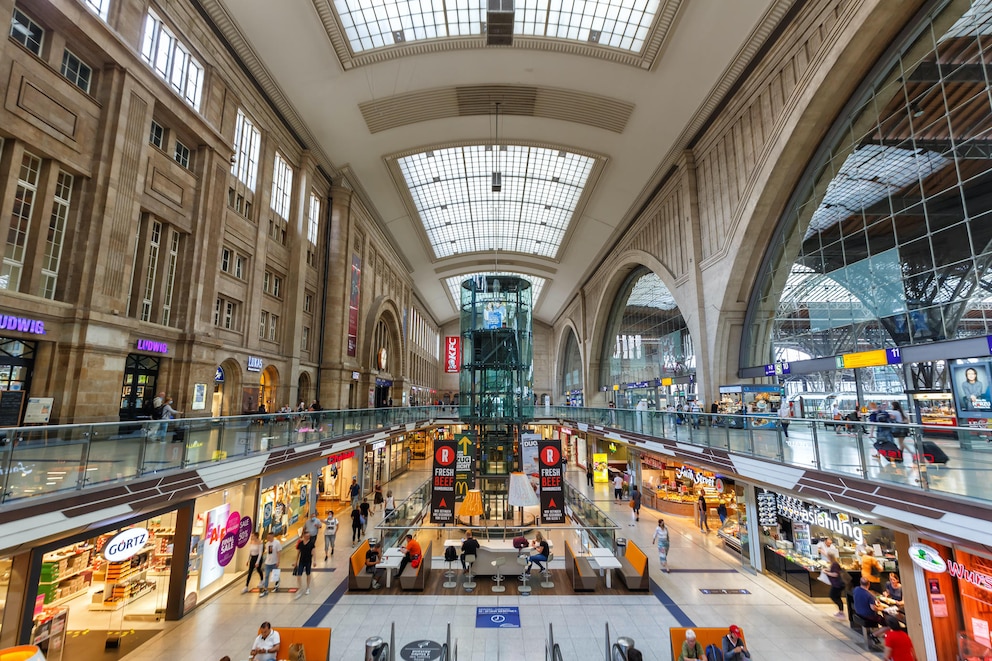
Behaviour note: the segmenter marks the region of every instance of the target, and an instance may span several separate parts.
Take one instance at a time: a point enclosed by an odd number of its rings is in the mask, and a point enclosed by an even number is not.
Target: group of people
[[[741,628],[736,623],[729,626],[728,633],[721,638],[721,650],[724,661],[736,661],[752,658],[746,645]],[[697,639],[697,635],[693,629],[686,629],[685,638],[677,661],[707,661],[704,648]]]
[[[365,573],[372,575],[372,589],[378,589],[382,586],[381,581],[384,577],[385,569],[380,566],[382,559],[382,553],[378,539],[369,539],[369,547],[365,559]],[[404,544],[400,547],[403,552],[403,556],[396,573],[401,575],[408,565],[418,566],[422,558],[422,547],[412,534],[406,534]]]

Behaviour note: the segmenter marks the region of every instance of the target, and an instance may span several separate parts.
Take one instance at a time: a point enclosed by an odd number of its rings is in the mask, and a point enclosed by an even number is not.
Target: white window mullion
[[[74,177],[60,170],[56,187],[52,212],[49,224],[45,253],[41,270],[42,278],[41,295],[45,298],[54,299],[58,278],[63,248],[65,231],[67,220],[71,207],[71,196]]]
[[[22,159],[9,228],[3,259],[2,269],[0,269],[0,289],[19,290],[23,267],[24,257],[37,191],[41,162],[39,158],[25,152]]]
[[[154,299],[154,295],[162,230],[162,224],[158,221],[152,221],[149,243],[148,258],[146,262],[146,272],[140,317],[140,321],[150,321]]]

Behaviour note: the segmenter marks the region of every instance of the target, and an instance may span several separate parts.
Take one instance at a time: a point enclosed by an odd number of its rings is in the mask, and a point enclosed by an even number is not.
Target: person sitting
[[[401,562],[397,574],[401,576],[408,563],[414,562],[414,567],[419,567],[420,560],[422,553],[422,549],[419,543],[413,538],[412,534],[406,534],[405,553]]]
[[[723,637],[722,642],[722,648],[724,661],[740,661],[745,658],[750,659],[750,654],[742,637],[742,631],[738,625],[734,624],[730,625],[728,634]]]
[[[880,644],[878,637],[889,631],[890,627],[884,625],[884,620],[879,611],[883,610],[876,598],[868,589],[870,582],[862,576],[859,586],[853,590],[853,604],[855,614],[863,620],[871,630],[876,626],[881,627],[874,631],[869,631],[868,636],[875,644]]]
[[[677,661],[705,661],[704,651],[702,645],[697,641],[695,632],[691,629],[687,629],[685,633],[685,640],[682,645],[682,649]]]
[[[365,571],[373,576],[372,588],[377,590],[380,586],[380,579],[383,577],[384,569],[378,566],[381,558],[378,546],[378,540],[369,540],[369,549],[366,554],[365,565]]]
[[[903,606],[903,589],[898,575],[894,573],[890,574],[882,595],[895,602],[897,606]]]
[[[534,541],[537,543],[536,552],[531,554],[528,558],[528,565],[525,573],[530,574],[533,565],[537,565],[540,571],[543,571],[547,568],[541,563],[546,563],[550,555],[550,547],[547,541],[542,538]]]
[[[471,555],[478,556],[478,552],[480,548],[479,542],[473,538],[473,534],[471,530],[467,531],[461,547],[462,552],[460,557],[463,571],[467,571],[467,565],[465,559],[467,555]]]

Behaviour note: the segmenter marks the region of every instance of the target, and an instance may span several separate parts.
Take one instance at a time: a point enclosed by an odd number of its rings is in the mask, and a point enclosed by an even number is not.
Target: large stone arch
[[[700,360],[698,353],[701,346],[699,320],[695,305],[686,308],[684,304],[687,294],[686,281],[679,282],[668,268],[659,260],[649,253],[639,250],[629,250],[618,255],[612,268],[608,275],[604,276],[605,285],[600,291],[598,299],[592,308],[591,327],[587,341],[580,346],[580,350],[584,349],[585,364],[584,384],[587,394],[587,406],[590,398],[595,394],[597,405],[605,405],[605,399],[600,398],[599,389],[601,385],[599,379],[602,346],[605,339],[608,317],[614,301],[621,287],[633,270],[640,267],[646,267],[659,278],[671,293],[686,323],[694,345],[697,349],[697,371]]]
[[[575,335],[580,355],[580,363],[583,367],[583,389],[586,389],[586,380],[585,369],[587,353],[583,344],[583,335],[578,327],[572,319],[566,317],[560,325],[556,327],[553,342],[554,349],[552,365],[553,372],[552,379],[552,403],[561,403],[564,398],[564,393],[560,391],[560,381],[561,373],[564,363],[566,342],[569,332]]]
[[[829,37],[831,43],[810,60],[814,63],[803,76],[803,84],[784,105],[785,111],[775,120],[776,131],[763,147],[764,156],[752,173],[737,217],[725,219],[730,241],[720,257],[700,263],[702,296],[700,303],[707,308],[705,333],[711,382],[735,382],[740,368],[744,324],[748,304],[769,246],[796,187],[829,130],[866,76],[919,6],[920,2],[890,3],[876,0],[858,6]]]
[[[384,322],[388,331],[393,355],[388,358],[386,371],[396,380],[401,379],[404,373],[406,358],[401,334],[402,320],[402,315],[398,306],[392,299],[385,296],[379,296],[374,299],[370,305],[363,334],[361,346],[365,348],[361,354],[363,367],[370,371],[376,371],[375,357],[378,347],[372,346],[376,326],[380,320]]]

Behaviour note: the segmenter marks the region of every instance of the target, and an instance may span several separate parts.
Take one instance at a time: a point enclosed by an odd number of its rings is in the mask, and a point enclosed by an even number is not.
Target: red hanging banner
[[[460,370],[461,356],[460,336],[445,336],[445,373],[458,373]]]

